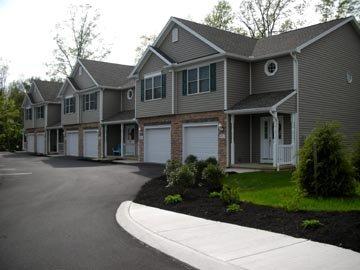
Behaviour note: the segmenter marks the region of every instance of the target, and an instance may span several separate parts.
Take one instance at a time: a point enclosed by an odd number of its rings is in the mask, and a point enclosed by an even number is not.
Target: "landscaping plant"
[[[205,160],[200,160],[193,163],[193,164],[195,168],[195,172],[196,184],[198,185],[202,184],[202,175],[203,171],[207,166],[208,165]]]
[[[227,185],[224,185],[222,190],[220,193],[220,199],[226,204],[230,204],[239,203],[240,201],[240,193],[238,188],[231,187]]]
[[[209,193],[209,198],[220,198],[221,196],[221,192],[214,191]]]
[[[190,156],[187,156],[184,162],[186,164],[192,164],[196,162],[198,160],[196,156],[192,155],[188,155]]]
[[[178,188],[181,193],[183,194],[187,188],[194,186],[195,182],[195,177],[194,166],[191,164],[187,165],[183,165],[174,171],[170,173],[169,177],[167,178],[168,184],[168,186]]]
[[[208,158],[204,161],[208,164],[218,165],[218,162],[216,158],[214,157],[210,157]]]
[[[339,125],[335,123],[325,123],[315,128],[305,141],[304,145],[300,151],[300,158],[299,163],[293,177],[298,182],[300,190],[308,195],[315,196],[321,196],[325,197],[351,195],[355,190],[355,185],[352,167],[345,154],[343,141],[343,137],[339,131]]]
[[[355,178],[359,183],[360,181],[360,133],[357,137],[357,138],[356,142],[354,146],[354,150],[352,156],[352,164],[354,168],[355,172]]]
[[[181,162],[177,160],[168,160],[166,163],[165,169],[164,172],[167,178],[169,178],[170,174],[175,171],[182,166]]]
[[[234,203],[229,205],[228,205],[226,209],[227,212],[230,213],[238,212],[242,210],[240,206],[238,204]]]
[[[219,165],[208,164],[206,168],[204,169],[202,174],[202,178],[209,191],[217,191],[221,190],[222,186],[222,180],[225,175],[224,171],[223,170]]]
[[[301,224],[301,226],[305,229],[313,228],[317,228],[323,225],[319,220],[315,219],[311,219],[307,220],[303,220]]]
[[[164,203],[168,205],[169,204],[174,204],[182,202],[182,198],[180,194],[175,194],[173,195],[169,195],[165,197],[164,202]]]

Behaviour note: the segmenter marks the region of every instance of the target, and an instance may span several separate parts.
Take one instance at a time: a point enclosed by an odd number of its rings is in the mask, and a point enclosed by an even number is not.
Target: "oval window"
[[[276,61],[274,60],[270,60],[268,61],[267,61],[264,68],[265,70],[265,72],[267,76],[271,76],[275,74],[276,73],[278,69],[278,65]]]
[[[131,89],[127,91],[127,96],[128,100],[131,100],[133,97],[133,90]]]

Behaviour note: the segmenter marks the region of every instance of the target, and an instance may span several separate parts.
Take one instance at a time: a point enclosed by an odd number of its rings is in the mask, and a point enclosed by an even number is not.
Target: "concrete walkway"
[[[321,269],[332,270],[336,269],[349,270],[359,269],[360,263],[360,253],[330,245],[261,230],[208,220],[146,206],[127,201],[120,205],[116,217],[119,224],[132,235],[148,245],[157,249],[196,268],[211,270],[219,269],[276,270],[294,270]]]

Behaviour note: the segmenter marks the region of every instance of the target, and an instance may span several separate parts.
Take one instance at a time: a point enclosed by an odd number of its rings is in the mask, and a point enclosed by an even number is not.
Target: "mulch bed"
[[[183,197],[183,202],[173,205],[165,205],[163,201],[167,195],[177,193],[171,188],[166,188],[166,182],[165,177],[159,177],[151,180],[142,187],[134,201],[138,203],[163,209],[208,219],[261,229],[316,241],[350,249],[360,252],[360,211],[344,212],[313,212],[303,211],[289,212],[283,209],[263,206],[247,203],[241,203],[240,205],[243,210],[236,213],[227,213],[226,208],[222,201],[218,198],[209,198],[208,191],[204,188],[196,188],[188,190]],[[317,228],[305,229],[301,226],[302,221],[306,219],[317,219],[324,225]]]

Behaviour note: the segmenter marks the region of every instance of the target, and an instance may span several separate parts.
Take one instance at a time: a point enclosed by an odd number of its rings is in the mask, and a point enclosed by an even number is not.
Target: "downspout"
[[[299,134],[299,107],[300,101],[299,103],[300,98],[299,93],[299,65],[297,56],[296,52],[291,52],[290,54],[293,59],[293,87],[297,94],[296,93],[297,98],[296,105],[296,117],[295,122],[296,120],[295,129],[295,144],[296,160],[296,164],[298,164],[299,158],[298,154],[299,150],[299,141],[300,143]]]
[[[274,126],[273,127],[274,132],[273,149],[273,166],[277,168],[277,171],[279,171],[278,153],[278,118],[277,111],[273,108],[268,112],[272,115],[273,119]]]

